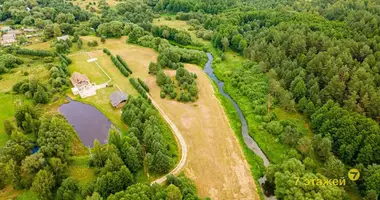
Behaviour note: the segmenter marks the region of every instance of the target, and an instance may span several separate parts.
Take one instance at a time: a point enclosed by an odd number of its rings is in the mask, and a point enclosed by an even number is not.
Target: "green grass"
[[[89,155],[85,156],[77,156],[71,157],[69,169],[69,173],[71,177],[72,177],[79,182],[80,185],[83,185],[94,180],[95,180],[96,177],[95,176],[94,169],[90,168],[88,165],[90,157]]]
[[[1,76],[0,85],[1,85],[0,92],[4,92],[11,91],[13,85],[18,82],[25,79],[35,79],[39,80],[43,79],[46,80],[50,77],[48,71],[45,66],[42,59],[38,58],[39,60],[28,59],[27,60],[25,56],[18,56],[21,58],[25,58],[23,59],[25,63],[21,65],[16,68],[11,69],[10,71],[5,74],[0,75]]]
[[[24,192],[16,198],[18,199],[16,200],[38,200],[38,198],[37,194],[29,190]]]
[[[0,147],[4,146],[6,143],[10,138],[5,132],[4,129],[4,120],[12,120],[15,111],[13,103],[13,96],[9,94],[0,93],[0,103],[1,101],[0,108]]]

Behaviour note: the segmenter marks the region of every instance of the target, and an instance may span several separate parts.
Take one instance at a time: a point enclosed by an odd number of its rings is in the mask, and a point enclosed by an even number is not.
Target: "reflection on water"
[[[94,140],[96,139],[102,144],[108,143],[108,132],[112,124],[108,118],[104,115],[96,108],[90,105],[86,104],[76,101],[70,100],[70,102],[59,107],[59,112],[65,116],[68,121],[74,128],[79,135],[82,142],[85,146],[93,147]]]

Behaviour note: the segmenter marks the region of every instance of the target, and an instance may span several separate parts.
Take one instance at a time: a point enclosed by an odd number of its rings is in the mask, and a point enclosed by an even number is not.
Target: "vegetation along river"
[[[96,108],[93,106],[69,99],[69,103],[63,105],[59,107],[59,112],[65,116],[68,121],[74,128],[78,134],[83,144],[88,147],[93,147],[94,140],[96,139],[102,144],[108,143],[108,132],[112,124],[108,118]]]
[[[212,67],[213,58],[212,54],[208,53],[207,52],[208,60],[208,61],[205,66],[204,70],[207,75],[214,81],[215,81],[221,94],[232,102],[233,105],[239,116],[241,123],[241,130],[245,144],[257,155],[261,158],[263,159],[264,165],[266,167],[268,167],[269,163],[270,163],[268,159],[262,151],[258,145],[248,133],[248,125],[246,120],[240,108],[237,103],[233,100],[231,96],[224,91],[224,82],[220,81],[215,75],[214,73],[214,69]],[[261,177],[259,181],[261,185],[262,184],[266,181],[265,177]],[[273,197],[265,197],[265,199],[275,199],[274,195]]]

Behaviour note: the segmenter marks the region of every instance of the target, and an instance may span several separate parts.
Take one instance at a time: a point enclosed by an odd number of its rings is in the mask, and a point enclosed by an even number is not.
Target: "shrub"
[[[108,55],[111,55],[111,52],[106,48],[104,48],[103,51],[105,53]]]
[[[149,88],[146,84],[145,82],[144,82],[139,78],[137,79],[140,84],[145,90],[147,92],[149,92]]]
[[[93,47],[98,46],[98,42],[95,40],[91,41],[90,41],[86,44],[90,47]]]
[[[119,61],[117,58],[111,55],[111,59],[114,64],[125,77],[128,77],[129,75],[128,71],[124,68],[124,67]]]
[[[133,86],[142,96],[142,98],[143,96],[146,100],[148,97],[146,93],[146,91],[134,78],[130,78],[129,80],[130,82]]]
[[[131,69],[130,69],[125,61],[118,55],[116,57],[118,60],[131,75],[133,73]]]

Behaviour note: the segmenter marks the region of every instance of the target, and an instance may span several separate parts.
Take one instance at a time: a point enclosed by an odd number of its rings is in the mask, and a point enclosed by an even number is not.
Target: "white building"
[[[69,36],[67,35],[63,35],[65,36],[57,37],[58,42],[59,41],[61,41],[61,40],[65,41],[69,39]]]
[[[2,37],[1,45],[2,44],[4,46],[9,46],[14,43],[17,42],[16,37],[16,35],[14,34],[4,34]]]
[[[74,95],[78,95],[78,94],[82,97],[80,98],[85,98],[91,96],[96,95],[96,86],[92,84],[91,83],[89,79],[85,74],[81,74],[77,72],[74,72],[71,77],[70,79],[74,87],[73,89],[72,87],[72,91]]]

